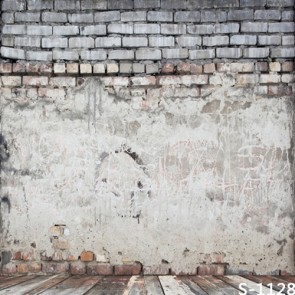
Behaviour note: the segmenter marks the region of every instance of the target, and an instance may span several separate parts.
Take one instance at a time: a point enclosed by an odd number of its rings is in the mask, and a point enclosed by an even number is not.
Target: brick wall
[[[3,0],[0,73],[0,168],[1,172],[0,221],[0,245],[2,273],[58,273],[115,275],[150,274],[278,274],[295,273],[294,258],[294,214],[293,210],[294,148],[294,0],[189,0],[185,1],[165,0]]]

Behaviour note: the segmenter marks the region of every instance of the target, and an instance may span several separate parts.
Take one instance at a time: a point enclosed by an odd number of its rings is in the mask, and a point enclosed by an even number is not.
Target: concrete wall
[[[187,274],[260,273],[294,273],[293,195],[293,144],[294,30],[292,1],[238,1],[93,1],[71,1],[80,11],[73,16],[75,7],[61,6],[61,1],[20,1],[3,1],[2,8],[3,29],[2,33],[1,94],[1,208],[0,223],[3,273],[47,272],[96,273],[134,274],[142,271],[146,274],[183,273]],[[105,41],[111,38],[120,38],[120,56],[113,58],[114,48],[100,48],[103,58],[83,58],[81,52],[99,50],[82,45],[66,49],[45,47],[46,39],[63,38],[69,48],[72,36],[50,36],[61,25],[61,32],[76,26],[80,35],[94,22],[104,28]],[[142,32],[138,43],[127,46],[128,32],[111,31],[112,26],[121,26],[124,21],[135,30],[137,23],[129,23],[136,12],[145,28],[153,24],[172,42],[167,51],[163,45],[151,45],[155,36]],[[96,15],[110,11],[119,17],[115,24],[100,20]],[[185,26],[185,31],[163,33],[172,20],[178,26]],[[34,26],[36,43],[25,44],[29,26]],[[54,58],[56,52],[65,50],[77,58]],[[97,45],[101,40],[100,33],[90,33],[89,42]],[[186,11],[195,19],[185,21],[177,16]],[[226,16],[221,20],[204,18],[209,13]],[[180,40],[199,40],[200,44],[179,44]],[[212,52],[212,56],[200,59],[196,58],[200,52]],[[83,13],[91,20],[73,24]],[[171,18],[150,18],[157,12]],[[270,44],[259,44],[260,40],[278,40]],[[35,24],[27,24],[30,13],[34,20]],[[203,34],[196,29],[214,28]],[[50,37],[41,29],[44,21]],[[245,38],[251,43],[232,43]],[[126,62],[126,50],[132,53]],[[230,29],[220,33],[219,27]],[[219,33],[226,42],[221,43]],[[197,3],[203,6],[196,10]]]

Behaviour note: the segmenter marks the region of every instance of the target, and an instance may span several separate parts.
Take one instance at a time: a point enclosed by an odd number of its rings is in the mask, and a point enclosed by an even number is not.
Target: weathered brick
[[[215,58],[215,49],[202,49],[200,50],[189,50],[189,58],[192,59],[208,59]]]
[[[131,74],[132,72],[132,64],[131,62],[127,63],[126,62],[124,63],[120,63],[120,67],[119,72],[125,74]]]
[[[278,62],[270,62],[269,65],[269,70],[272,72],[279,72],[281,69],[281,64]]]
[[[159,72],[159,65],[156,63],[152,63],[154,64],[147,64],[146,67],[146,74],[158,74]]]
[[[264,7],[266,4],[266,0],[240,0],[240,7],[256,7],[254,6],[260,7]]]
[[[209,79],[208,76],[209,75],[184,75],[180,77],[181,79],[180,85],[181,84],[183,84],[187,86],[196,85],[203,85],[208,84]]]
[[[257,20],[280,20],[281,18],[281,12],[278,10],[256,10],[254,15],[254,19]]]
[[[52,31],[53,31],[51,26],[34,25],[28,25],[27,28],[27,34],[30,35],[52,35]]]
[[[129,78],[127,77],[105,77],[101,79],[104,85],[107,86],[129,86]]]
[[[242,49],[240,48],[217,48],[216,51],[216,56],[222,58],[240,58],[242,55]]]
[[[106,25],[93,25],[91,26],[85,26],[80,28],[81,34],[82,35],[106,35]]]
[[[165,35],[181,35],[186,33],[186,25],[184,24],[161,24],[161,33]]]
[[[211,265],[200,265],[197,269],[197,274],[200,275],[204,276],[205,275],[224,275],[225,273],[225,265],[221,264],[213,264]]]
[[[258,74],[238,74],[236,77],[236,83],[239,85],[256,84],[259,83],[259,78]]]
[[[18,273],[25,274],[27,274],[29,271],[28,264],[26,263],[20,263],[19,265],[18,263],[17,269]]]
[[[166,36],[150,36],[149,39],[149,46],[156,47],[173,47],[175,44],[174,38],[173,36],[169,36],[165,37]]]
[[[291,86],[285,85],[272,85],[268,86],[268,95],[273,96],[280,96],[278,97],[287,96],[291,96],[293,95],[292,88]]]
[[[113,266],[109,264],[96,263],[94,262],[92,263],[87,264],[87,274],[90,275],[102,275],[106,276],[114,274],[113,273]]]
[[[25,35],[26,33],[26,26],[24,25],[8,25],[4,24],[2,28],[2,34],[20,35]]]
[[[234,73],[239,72],[252,72],[250,73],[254,72],[254,63],[252,62],[249,62],[245,63],[230,63],[230,71]]]
[[[268,28],[268,24],[267,23],[259,22],[243,22],[241,25],[241,32],[267,32]]]
[[[281,36],[277,35],[273,35],[269,36],[265,35],[261,35],[259,36],[258,37],[258,44],[261,45],[280,45],[281,43]]]
[[[108,33],[127,34],[133,34],[133,24],[109,24],[108,27]]]
[[[99,64],[94,64],[93,67],[93,73],[98,74],[104,74],[105,72],[105,65],[102,63],[97,63]]]
[[[202,65],[194,64],[190,64],[190,70],[191,74],[199,74],[203,73],[203,67]]]
[[[73,77],[51,77],[49,83],[50,86],[59,87],[72,87],[76,86],[76,79]]]
[[[265,58],[269,56],[269,52],[270,52],[269,48],[254,48],[250,47],[252,48],[245,48],[244,51],[244,57],[249,58]]]
[[[200,22],[201,18],[201,13],[198,11],[177,11],[176,13],[175,11],[174,20],[176,22]],[[183,1],[177,1],[180,3],[185,2]]]
[[[3,12],[2,15],[2,22],[5,24],[10,24],[14,23],[14,13],[8,12]]]
[[[294,35],[290,35],[288,36],[282,36],[282,44],[283,46],[294,45],[295,38]]]
[[[281,7],[294,7],[294,0],[279,0],[281,1],[273,0],[267,0],[267,4],[268,6]]]
[[[42,38],[42,48],[67,48],[68,46],[68,39],[66,38],[62,38],[55,37],[51,38]]]
[[[176,38],[177,44],[183,47],[191,47],[200,46],[202,43],[202,38],[198,36],[187,36],[183,35],[185,36],[180,36]],[[174,46],[174,45],[175,44],[171,45]]]
[[[130,12],[122,12],[121,15],[121,21],[125,22],[134,21],[132,22],[139,21],[146,21],[147,17],[147,13],[144,11],[134,11]]]
[[[95,22],[103,22],[103,23],[107,22],[111,22],[120,20],[121,17],[120,12],[121,11],[107,11],[103,12],[96,12],[94,18]]]
[[[105,50],[83,50],[81,53],[81,59],[86,60],[105,60],[107,58],[107,54]]]
[[[106,10],[107,8],[107,0],[81,0],[81,9],[84,10]]]
[[[257,62],[255,66],[255,70],[261,72],[268,72],[268,62]]]
[[[156,9],[154,8],[159,8],[160,6],[160,0],[134,0],[134,8],[145,8],[143,9],[151,8]]]
[[[80,255],[80,260],[83,262],[89,262],[94,260],[94,253],[91,251],[83,251]]]
[[[109,59],[118,60],[127,60],[134,59],[134,51],[132,50],[127,50],[121,49],[123,50],[111,50],[109,53],[108,57]]]
[[[31,37],[27,36],[25,37],[15,37],[15,46],[22,47],[40,47],[41,42],[41,38],[39,37]]]
[[[73,74],[79,73],[79,64],[77,63],[67,63],[67,73],[75,73]]]
[[[223,24],[216,24],[215,27],[215,33],[227,33],[225,34],[231,33],[235,33],[239,32],[240,25],[237,23],[225,23]]]
[[[217,85],[222,85],[223,81],[221,77],[218,75],[210,75],[209,78],[209,84],[212,85],[216,86]]]
[[[159,34],[160,32],[160,25],[158,24],[139,24],[135,23],[134,26],[134,34]]]
[[[0,71],[1,75],[3,73],[11,73],[12,71],[12,64],[10,63],[0,63]],[[14,62],[13,66],[18,65],[20,64],[15,64]]]
[[[42,21],[45,22],[53,22],[58,23],[67,22],[67,15],[66,13],[54,12],[43,12],[42,15]]]
[[[123,41],[123,47],[146,47],[148,45],[148,41],[147,37],[123,37],[122,43]]]
[[[15,15],[15,21],[18,22],[40,22],[40,13],[38,12],[16,12]]]
[[[216,46],[220,46],[229,45],[229,37],[227,36],[214,36],[210,37],[203,37],[203,46],[210,46],[208,47]]]
[[[280,83],[281,77],[280,75],[276,74],[261,74],[260,77],[260,83],[270,84],[273,83]]]
[[[133,0],[119,0],[121,1],[113,0],[108,0],[108,9],[113,9],[126,10],[133,9]]]
[[[66,69],[65,63],[55,63],[54,66],[54,73],[61,74],[61,73],[65,73]]]
[[[294,22],[283,22],[279,23],[269,23],[269,27],[268,31],[272,33],[277,33],[275,32],[282,33],[288,33],[286,32],[292,33],[290,32],[294,33],[295,29],[295,25]]]
[[[116,265],[114,268],[114,274],[116,275],[120,275],[124,276],[129,275],[138,275],[140,274],[142,269],[142,265],[139,263],[135,263],[131,265]]]
[[[272,48],[271,51],[271,57],[280,58],[294,58],[295,56],[295,48]]]
[[[164,49],[162,50],[163,58],[170,59],[184,59],[188,58],[188,49],[186,48],[172,48],[170,49]]]
[[[55,10],[80,10],[80,1],[78,0],[54,0],[54,6]]]
[[[62,50],[54,49],[53,52],[53,60],[71,60],[69,61],[77,60],[79,59],[79,55],[77,51],[73,50]]]
[[[140,49],[136,50],[136,59],[139,60],[161,60],[162,56],[161,50],[153,48],[148,48],[146,49]]]
[[[170,269],[170,267],[171,266],[162,264],[163,265],[149,266],[144,266],[143,269],[143,274],[146,275],[169,275]],[[153,88],[152,90],[154,90]]]
[[[213,8],[215,4],[215,0],[188,0],[187,3],[187,7],[189,10],[200,9],[201,6],[203,8],[201,9],[208,8]]]
[[[42,272],[50,274],[54,274],[63,273],[67,272],[69,270],[69,266],[68,262],[43,262],[42,265]]]
[[[2,3],[2,8],[1,6],[2,11],[9,11],[7,10],[16,11],[21,11],[26,9],[26,0],[3,0]]]
[[[288,62],[283,62],[282,65],[282,71],[285,72],[290,72],[294,71],[294,62],[292,61],[286,61]]]
[[[161,73],[162,72],[164,74],[173,74],[174,72],[174,64],[170,63],[166,63],[162,65]]]
[[[16,273],[17,272],[17,268],[15,263],[11,262],[8,263],[3,265],[2,268],[2,273],[6,275],[11,275]]]
[[[208,35],[213,33],[214,31],[214,26],[212,25],[188,25],[187,30],[187,31],[189,34],[204,35]],[[180,34],[185,34],[185,32],[184,32]]]
[[[76,13],[72,14],[69,14],[68,17],[70,23],[93,23],[94,21],[94,17],[93,13]]]
[[[19,49],[7,47],[2,46],[1,49],[1,56],[6,58],[15,59],[25,59],[25,51],[23,49]]]
[[[24,85],[35,86],[44,86],[48,85],[48,77],[28,76],[24,76],[23,79],[23,83]]]
[[[230,10],[228,13],[228,20],[231,21],[236,21],[249,20],[253,20],[254,16],[254,13],[252,9],[250,10]]]
[[[284,83],[294,83],[295,81],[295,76],[292,74],[283,74],[281,77],[281,81]]]
[[[211,64],[205,64],[203,67],[204,71],[203,69],[204,73],[214,73],[215,71],[215,64],[213,63],[209,63]]]
[[[69,38],[69,48],[94,48],[94,39],[90,37],[71,37],[73,38]]]
[[[14,45],[14,37],[2,37],[2,46],[11,47],[15,46]]]
[[[54,26],[53,29],[53,35],[65,36],[70,35],[79,35],[79,27],[77,26]]]
[[[107,73],[110,74],[114,74],[119,72],[119,68],[118,64],[112,63],[108,64],[107,65]]]
[[[161,0],[161,8],[164,9],[185,9],[187,8],[186,1],[172,0]]]
[[[201,13],[201,22],[223,22],[227,20],[227,12],[219,10],[202,10]]]
[[[256,45],[257,41],[257,36],[255,35],[234,35],[230,37],[230,44],[233,45]]]
[[[22,85],[22,81],[21,76],[2,76],[2,78],[1,78],[3,86],[10,86],[8,87],[15,86],[20,86]]]
[[[225,8],[229,7],[230,8],[235,7],[239,7],[239,0],[215,0],[214,7],[217,8]]]
[[[293,21],[294,19],[294,11],[292,10],[286,10],[282,11],[282,20],[284,20]]]
[[[111,48],[116,47],[121,47],[121,37],[99,37],[95,39],[95,47]]]
[[[30,273],[37,273],[41,272],[41,263],[39,262],[30,262],[28,265],[28,269]]]
[[[191,72],[191,68],[190,63],[185,62],[181,62],[177,64],[177,72],[180,74],[190,74]]]
[[[27,0],[27,5],[28,5],[27,9],[31,11],[32,10],[38,10],[36,11],[45,10],[53,10],[53,6],[54,2],[53,0]]]
[[[149,11],[147,15],[147,20],[153,22],[172,22],[173,20],[173,13],[168,11]]]
[[[145,65],[140,63],[133,63],[132,68],[133,73],[144,73],[145,71]]]
[[[40,65],[39,63],[35,63],[27,62],[25,66],[26,66],[26,72],[29,73],[39,73],[40,71]]]

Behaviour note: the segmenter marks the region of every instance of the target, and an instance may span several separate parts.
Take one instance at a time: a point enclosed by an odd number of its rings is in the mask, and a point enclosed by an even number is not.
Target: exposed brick
[[[169,265],[158,265],[156,266],[144,266],[143,269],[143,274],[146,275],[169,275],[170,271],[170,269]]]
[[[95,22],[103,22],[101,23],[117,21],[121,19],[120,11],[106,11],[104,12],[99,12],[95,13],[95,17],[94,18]]]
[[[177,44],[183,47],[191,47],[200,46],[202,43],[202,38],[198,36],[187,36],[183,35],[185,36],[180,36],[176,38]],[[169,38],[168,36],[167,38]]]
[[[147,15],[147,19],[148,21],[157,22],[172,22],[173,20],[173,13],[168,11],[149,11]]]
[[[158,24],[134,24],[134,34],[160,34],[160,25]]]
[[[40,65],[38,62],[37,64],[28,62],[26,64],[26,72],[29,73],[39,73],[40,71]]]
[[[170,63],[166,63],[162,65],[161,73],[162,72],[164,74],[170,74],[174,73],[174,64]]]
[[[69,263],[67,262],[43,262],[42,265],[42,272],[50,274],[55,274],[64,273],[68,272],[69,268]]]
[[[79,73],[79,64],[77,63],[67,63],[67,73],[72,73],[74,74]]]
[[[177,65],[177,72],[180,74],[190,74],[191,72],[191,70],[190,63],[182,62],[178,64]]]
[[[53,0],[27,0],[27,5],[28,5],[27,9],[30,10],[38,10],[36,11],[45,10],[53,10],[53,6],[54,2]]]
[[[261,74],[260,77],[260,83],[270,84],[273,83],[280,83],[281,77],[280,75],[276,74]]]
[[[156,63],[152,63],[154,64],[147,64],[146,67],[146,74],[158,74],[159,72],[159,65]]]
[[[201,13],[198,11],[177,11],[176,13],[175,11],[174,20],[176,22],[200,22],[201,18]],[[180,3],[186,2],[184,1],[180,1],[176,0]]]
[[[11,262],[8,263],[2,266],[2,273],[6,275],[11,275],[16,273],[17,272],[17,268],[15,263]]]
[[[267,0],[267,4],[268,6],[281,7],[294,7],[294,0],[279,0],[281,1],[273,0]]]
[[[218,75],[210,75],[209,78],[209,84],[212,85],[216,86],[217,85],[222,85],[223,82],[220,76]]]
[[[203,85],[208,84],[209,79],[208,76],[209,75],[185,75],[181,76],[181,82],[179,83],[186,85],[186,86],[197,85]]]
[[[2,8],[1,6],[2,11],[8,11],[6,10],[17,11],[21,11],[26,9],[26,1],[24,0],[3,0],[2,3]]]
[[[5,24],[10,24],[14,23],[14,13],[7,12],[3,12],[2,15],[2,22]]]
[[[14,17],[16,22],[40,22],[40,12],[16,12]]]
[[[140,63],[133,63],[132,67],[133,69],[132,68],[133,73],[144,73],[145,71],[145,65]]]
[[[293,96],[292,87],[285,85],[270,85],[272,86],[268,86],[268,95],[273,96],[280,96],[278,97],[287,96]]]
[[[66,23],[68,21],[66,13],[52,12],[43,12],[42,15],[42,21],[44,22],[48,22],[53,23],[51,22],[58,23]]]
[[[72,14],[69,14],[68,17],[70,23],[93,23],[94,21],[94,17],[93,13],[76,13]]]
[[[77,26],[54,26],[53,29],[53,35],[63,36],[72,35],[79,35],[79,27]]]
[[[281,36],[277,35],[273,35],[269,36],[265,35],[260,35],[262,36],[258,36],[258,44],[261,45],[280,45],[281,43]]]
[[[255,66],[255,69],[260,72],[268,72],[268,63],[266,62],[257,62]]]
[[[80,1],[78,0],[54,0],[54,6],[55,10],[80,10]]]
[[[81,34],[84,35],[106,35],[106,26],[104,25],[92,25],[94,26],[89,26],[81,27]]]
[[[294,45],[295,41],[295,39],[294,35],[289,35],[291,36],[282,36],[282,44],[283,46]]]
[[[52,244],[52,245],[54,249],[65,250],[69,249],[69,242],[65,239],[61,237],[57,239],[53,239]]]
[[[186,1],[172,0],[161,0],[161,8],[164,9],[185,9],[187,8]]]
[[[244,57],[249,58],[265,58],[269,56],[269,48],[245,48],[244,51]]]
[[[94,39],[90,37],[72,37],[74,38],[69,38],[69,47],[72,48],[94,48]]]
[[[156,85],[156,78],[153,76],[146,76],[144,77],[131,77],[131,81],[132,85],[139,86],[147,86]]]
[[[41,38],[39,37],[32,37],[26,36],[28,37],[15,37],[15,46],[22,47],[40,47],[41,42]]]
[[[225,34],[232,33],[238,33],[239,31],[240,25],[236,23],[225,23],[223,24],[216,24],[215,27],[215,33],[223,33],[221,34],[227,33]]]
[[[204,276],[205,275],[224,275],[225,273],[225,265],[221,264],[215,264],[217,265],[211,264],[213,265],[200,265],[197,269],[197,274],[200,275]]]
[[[190,68],[191,74],[201,74],[203,72],[203,68],[202,65],[192,64],[191,63]]]
[[[89,263],[87,266],[87,274],[90,275],[105,275],[103,276],[112,275],[113,273],[113,266],[109,264],[95,263],[94,261],[93,263]]]
[[[294,58],[295,56],[295,48],[272,48],[271,51],[271,57],[284,58]]]
[[[2,46],[13,47],[14,45],[14,37],[9,37],[5,36],[7,37],[2,37]]]
[[[189,58],[192,59],[208,59],[215,58],[215,49],[205,49],[203,50],[189,50]]]
[[[145,49],[140,49],[136,50],[136,59],[139,60],[161,60],[162,56],[162,54],[161,50],[153,48],[149,48]]]
[[[236,76],[236,83],[239,85],[256,84],[259,83],[259,78],[258,74],[240,74]]]
[[[109,63],[108,65],[107,63],[107,73],[110,74],[114,74],[119,72],[119,68],[118,64],[113,63]]]
[[[108,33],[127,34],[133,34],[133,24],[109,24],[108,27]]]
[[[200,7],[205,8],[213,8],[215,4],[215,1],[213,0],[188,0],[187,3],[187,8],[190,10],[196,9],[200,9]]]
[[[204,73],[214,73],[215,71],[215,64],[213,63],[209,63],[211,64],[205,64],[203,67],[204,71],[203,69]]]
[[[120,67],[119,72],[124,74],[128,74],[132,73],[132,64],[131,62],[129,63],[120,63]]]
[[[123,47],[144,47],[148,46],[148,41],[147,37],[123,37],[122,41],[123,45]]]
[[[26,58],[27,60],[42,61],[51,61],[53,56],[52,52],[44,51],[27,51]]]
[[[228,63],[217,63],[216,66],[218,72],[229,72],[230,70],[230,64]]]
[[[101,79],[103,82],[105,86],[129,86],[129,78],[127,77],[105,77]]]
[[[53,52],[53,60],[68,60],[72,61],[77,60],[79,59],[79,55],[77,51],[71,50],[62,50],[54,49]]]
[[[250,63],[230,63],[230,71],[234,73],[243,72],[243,73],[246,72],[252,72],[250,73],[254,72],[254,63],[252,62],[248,62]]]
[[[10,63],[0,63],[0,73],[11,73],[12,71],[12,64]],[[14,63],[13,65],[15,65]]]
[[[134,59],[134,51],[132,50],[125,50],[121,49],[123,50],[111,50],[108,55],[109,60],[110,59],[117,60],[125,60],[129,59],[130,60]]]
[[[228,13],[228,20],[231,21],[235,20],[236,21],[249,20],[253,20],[254,14],[253,10],[252,9],[250,10],[230,10]]]
[[[258,22],[243,22],[241,25],[241,32],[267,32],[268,30],[268,23]]]
[[[217,48],[216,51],[216,56],[222,58],[240,58],[242,55],[242,49],[240,48]]]
[[[269,65],[269,70],[272,72],[279,72],[281,69],[281,64],[278,62],[270,62]]]
[[[266,0],[240,0],[240,7],[253,7],[257,6],[257,7],[261,6],[259,7],[264,7],[266,4]]]
[[[147,17],[147,13],[144,11],[134,11],[130,12],[122,12],[121,15],[121,21],[125,22],[134,21],[132,22],[139,21],[146,21]]]
[[[234,35],[230,37],[230,44],[233,45],[256,45],[257,41],[257,36],[253,35]]]
[[[31,262],[28,264],[28,268],[29,272],[33,273],[37,273],[41,272],[41,263],[39,262]]]
[[[116,265],[114,269],[114,274],[117,275],[127,276],[130,275],[138,275],[140,274],[142,269],[142,265],[139,263],[135,263],[131,265]]]
[[[186,25],[184,24],[161,24],[161,33],[165,35],[178,35],[185,34],[186,32]]]
[[[295,29],[295,25],[294,22],[281,22],[279,23],[269,23],[269,27],[268,31],[272,33],[276,33],[276,32],[280,33],[284,33],[288,32],[290,33],[294,33]]]
[[[25,274],[29,272],[28,264],[26,263],[20,263],[19,265],[18,263],[17,269],[18,273]]]
[[[67,48],[68,46],[68,39],[66,38],[62,38],[55,37],[51,38],[42,38],[42,48]]]
[[[281,12],[278,10],[256,10],[254,15],[254,19],[257,20],[280,20],[281,18]]]
[[[28,76],[24,76],[23,79],[23,83],[24,85],[35,86],[44,86],[48,85],[48,77],[44,77]]]
[[[107,0],[81,0],[81,9],[84,10],[106,10],[107,8]]]
[[[99,37],[95,39],[95,47],[112,48],[117,47],[121,47],[121,37]]]
[[[118,9],[122,10],[133,9],[133,0],[119,0],[121,1],[113,0],[108,0],[108,9]]]
[[[17,86],[21,86],[22,84],[22,80],[21,76],[2,76],[1,79],[3,86],[10,86],[8,87]]]
[[[225,22],[227,19],[227,12],[219,10],[202,10],[201,13],[201,22]]]
[[[39,88],[38,91],[38,96],[42,98],[57,99],[64,99],[66,94],[64,89],[57,89],[43,88]]]
[[[294,62],[290,61],[286,62],[283,62],[282,65],[282,71],[285,72],[290,72],[294,71]]]
[[[145,8],[143,9],[151,8],[156,9],[154,8],[159,8],[160,6],[160,0],[134,0],[134,8]]]
[[[52,27],[50,26],[34,25],[28,25],[27,28],[27,34],[30,35],[52,35]]]
[[[281,77],[281,81],[284,83],[294,83],[295,81],[295,76],[291,74],[283,74]]]
[[[81,51],[81,59],[84,60],[105,60],[107,58],[107,54],[105,50],[85,50]]]
[[[20,35],[25,35],[26,33],[26,26],[24,25],[8,25],[4,24],[2,28],[2,34]]]
[[[216,46],[220,46],[229,45],[229,37],[227,36],[214,36],[210,37],[203,37],[203,46],[207,46],[211,47]]]
[[[80,260],[83,262],[89,262],[94,260],[94,253],[90,251],[83,251],[80,255]]]
[[[52,77],[51,79],[50,77],[49,85],[59,87],[72,87],[76,86],[76,79],[73,77]]]
[[[292,10],[284,10],[286,11],[282,11],[282,20],[284,20],[293,21],[294,19],[294,11]]]
[[[184,59],[188,58],[188,49],[184,48],[173,48],[171,49],[163,49],[162,52],[163,58],[170,59]]]
[[[149,39],[149,46],[156,47],[173,47],[175,45],[175,41],[173,36],[150,36]]]
[[[212,34],[214,31],[214,26],[212,25],[188,25],[187,30],[187,31],[189,34],[206,35]],[[180,33],[182,34],[186,33],[184,32],[185,33]]]
[[[216,0],[214,3],[214,7],[217,8],[225,8],[229,7],[230,8],[235,7],[239,7],[239,0]]]

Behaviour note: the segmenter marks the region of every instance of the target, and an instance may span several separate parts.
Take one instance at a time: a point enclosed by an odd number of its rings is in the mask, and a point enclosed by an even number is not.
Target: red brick
[[[22,255],[21,251],[16,251],[18,252],[14,252],[12,256],[12,260],[22,260]]]
[[[230,72],[230,64],[226,63],[217,63],[216,66],[217,71],[220,72]]]
[[[191,72],[191,67],[190,63],[189,63],[181,62],[183,63],[179,63],[177,66],[177,72],[180,74],[190,74]]]
[[[78,262],[74,262],[70,263],[70,273],[73,275],[81,275],[86,273],[86,267],[85,263],[84,263],[80,261],[76,261]]]
[[[2,268],[2,273],[5,275],[15,274],[17,272],[17,268],[15,263],[9,262],[11,263],[5,264]]]
[[[80,260],[84,262],[90,262],[94,260],[94,253],[90,251],[83,251],[80,255]]]
[[[65,259],[70,262],[79,260],[74,256],[75,255],[69,254],[67,258]]]
[[[113,266],[109,264],[104,263],[100,263],[92,262],[94,263],[89,263],[87,266],[87,274],[90,275],[112,275],[113,273]]]
[[[40,67],[40,73],[52,73],[53,69],[53,65],[51,64],[42,64]]]
[[[286,62],[283,62],[281,66],[282,67],[282,71],[285,72],[293,72],[294,70],[294,62],[290,61]]]
[[[268,72],[268,63],[266,62],[257,62],[256,65],[256,70],[260,72]]]
[[[190,66],[190,70],[191,74],[202,74],[203,72],[203,67],[202,65],[192,64]]]
[[[29,73],[39,73],[40,71],[40,64],[36,64],[28,63],[26,65],[26,72]]]
[[[0,66],[0,73],[11,73],[12,71],[12,64],[10,63],[1,63]]]
[[[197,270],[197,274],[200,275],[224,275],[225,273],[225,265],[223,264],[212,264],[210,265],[200,265]]]
[[[123,275],[121,276],[130,275],[138,275],[140,274],[142,269],[142,265],[139,263],[133,263],[135,264],[125,265],[116,265],[115,268],[115,275]]]
[[[29,272],[33,273],[37,273],[41,271],[41,263],[37,262],[33,262],[29,263]]]
[[[292,88],[291,86],[283,85],[274,85],[272,86],[268,86],[268,94],[272,96],[280,96],[278,97],[285,96],[292,96]]]
[[[68,262],[43,262],[42,265],[42,270],[44,273],[53,274],[63,273],[68,272],[69,268],[69,266]]]
[[[213,63],[209,63],[211,64],[206,64],[202,67],[204,67],[204,73],[214,73],[215,71],[215,64]]]
[[[167,64],[163,64],[162,69],[161,73],[162,72],[164,74],[170,74],[174,73],[174,65],[171,63],[165,63]]]
[[[18,63],[14,63],[16,64],[13,64],[13,72],[18,73],[24,73],[26,72],[26,68],[25,64]]]
[[[22,251],[22,260],[27,261],[29,261],[34,260],[35,256],[34,258],[34,253],[31,251]]]
[[[29,271],[28,264],[26,263],[20,263],[19,265],[18,263],[17,269],[18,273],[28,273]]]
[[[23,83],[24,85],[35,86],[44,86],[48,85],[48,77],[44,77],[30,76],[24,76],[23,79]]]

